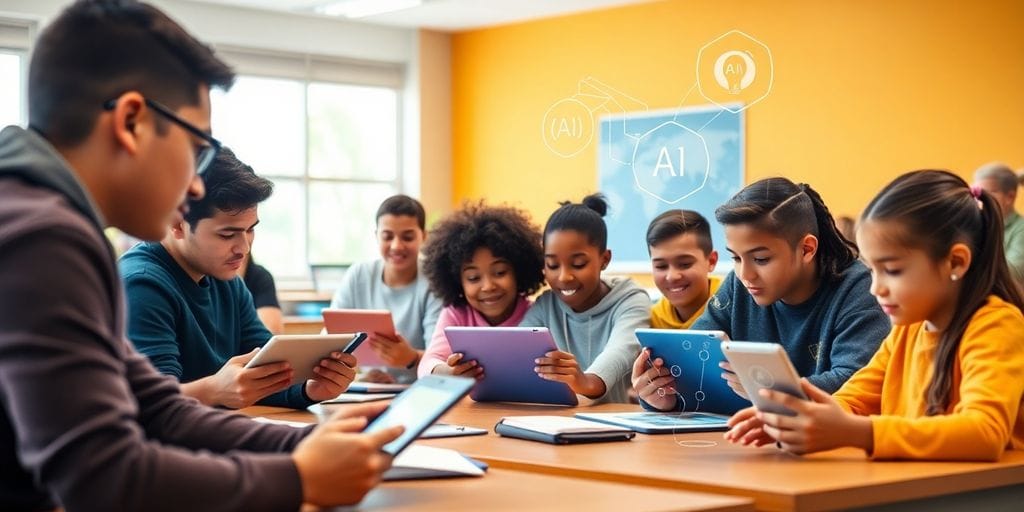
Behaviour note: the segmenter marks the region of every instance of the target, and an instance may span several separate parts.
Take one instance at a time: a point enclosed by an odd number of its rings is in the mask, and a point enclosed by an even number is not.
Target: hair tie
[[[980,186],[976,185],[973,185],[969,187],[969,188],[971,195],[976,199],[981,199],[981,195],[983,190]]]

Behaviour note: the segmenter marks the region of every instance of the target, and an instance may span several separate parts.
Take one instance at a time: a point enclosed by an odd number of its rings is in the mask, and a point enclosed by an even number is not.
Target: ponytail
[[[831,214],[818,193],[806,184],[798,185],[785,178],[777,177],[760,180],[747,186],[715,211],[715,218],[724,225],[751,224],[761,230],[786,239],[794,248],[806,234],[814,235],[819,241],[816,256],[818,277],[825,281],[835,281],[858,257],[856,245],[844,238],[839,231]]]

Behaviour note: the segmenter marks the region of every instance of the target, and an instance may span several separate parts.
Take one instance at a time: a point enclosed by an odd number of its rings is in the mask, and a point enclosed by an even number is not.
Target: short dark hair
[[[249,209],[266,200],[272,194],[273,184],[270,180],[256,175],[253,169],[239,160],[229,148],[223,147],[203,176],[206,193],[202,199],[188,201],[189,211],[184,217],[193,231],[201,219],[212,217],[218,211],[236,213]]]
[[[400,194],[389,197],[383,201],[376,212],[375,221],[379,221],[380,217],[388,214],[398,216],[410,216],[416,218],[419,227],[421,231],[425,231],[425,210],[421,203],[417,200],[407,195]]]
[[[808,234],[814,235],[819,240],[816,258],[818,276],[828,281],[835,281],[858,257],[857,246],[840,233],[832,216],[820,195],[807,184],[797,184],[783,177],[773,177],[760,180],[745,187],[715,211],[716,220],[724,225],[748,224],[758,229],[787,240],[792,247],[796,247],[801,238]]]
[[[32,55],[28,80],[29,125],[57,146],[73,147],[88,136],[103,108],[103,103],[129,91],[137,91],[174,109],[199,103],[198,90],[200,84],[227,89],[232,85],[235,75],[228,65],[216,57],[211,49],[198,41],[165,14],[153,6],[131,0],[79,0],[64,10],[39,36]],[[156,125],[162,130],[166,123]]]
[[[545,238],[554,231],[575,231],[587,236],[590,244],[595,246],[603,253],[607,248],[607,227],[603,219],[608,209],[608,204],[603,194],[597,193],[586,196],[580,203],[562,202],[557,210],[551,214],[545,226],[544,233]]]
[[[539,289],[543,282],[543,269],[544,259],[539,228],[530,222],[529,215],[522,210],[507,206],[486,206],[482,201],[478,203],[467,203],[462,208],[438,222],[431,231],[423,250],[424,254],[423,269],[432,290],[446,305],[462,306],[466,304],[461,282],[462,265],[471,260],[477,249],[488,248],[494,256],[508,260],[514,270],[518,294],[531,295]]]
[[[709,256],[713,249],[709,221],[697,211],[678,209],[671,209],[655,217],[650,223],[645,237],[649,248],[654,247],[665,241],[687,233],[693,234],[696,238],[698,245],[703,252],[705,256]]]

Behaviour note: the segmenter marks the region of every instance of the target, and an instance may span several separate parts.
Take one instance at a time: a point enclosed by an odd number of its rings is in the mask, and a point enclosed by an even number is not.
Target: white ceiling
[[[369,16],[351,20],[368,23],[401,27],[424,28],[453,32],[614,7],[648,2],[653,0],[425,0],[422,5],[399,11]],[[228,5],[320,16],[316,10],[339,0],[192,0],[197,2]]]

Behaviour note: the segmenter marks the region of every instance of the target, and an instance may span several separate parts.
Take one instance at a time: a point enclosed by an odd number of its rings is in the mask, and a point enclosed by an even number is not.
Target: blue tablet
[[[661,357],[675,379],[676,395],[682,406],[683,412],[705,412],[729,415],[752,404],[748,401],[736,394],[721,377],[723,370],[719,367],[719,363],[726,360],[721,350],[720,342],[727,338],[721,331],[673,330],[669,329],[636,329],[636,335],[641,345],[651,350],[652,360]]]
[[[476,360],[484,370],[484,379],[478,381],[470,395],[473,400],[480,402],[489,402],[493,401],[535,403],[573,406],[579,404],[575,393],[564,383],[544,380],[535,373],[535,359],[551,351],[556,350],[556,346],[547,328],[539,327],[445,327],[445,333],[453,353],[463,353],[463,361]]]

